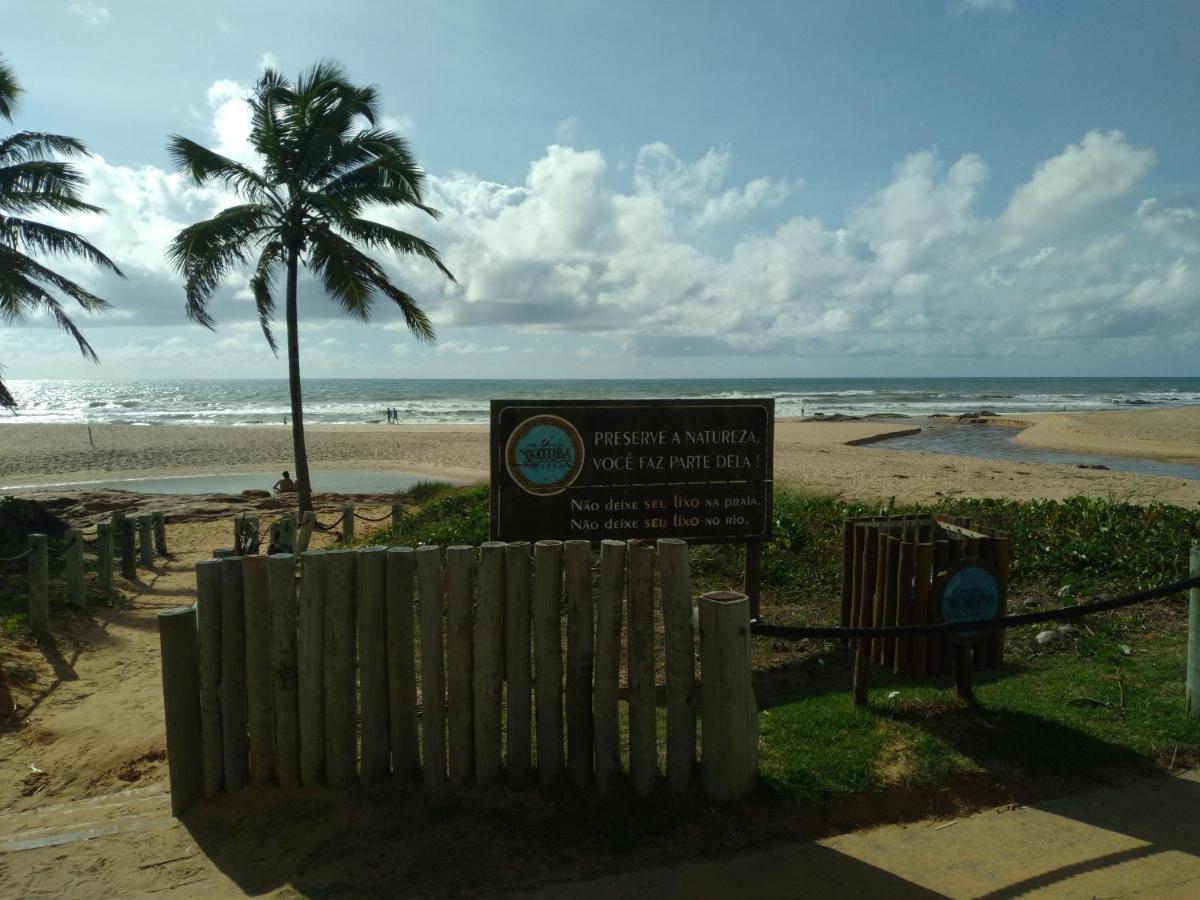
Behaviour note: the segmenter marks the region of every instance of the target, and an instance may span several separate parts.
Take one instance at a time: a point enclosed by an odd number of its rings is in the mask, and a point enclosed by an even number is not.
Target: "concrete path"
[[[983,812],[960,820],[925,822],[833,837],[816,843],[795,844],[733,859],[652,869],[581,883],[562,884],[521,896],[548,898],[720,898],[906,898],[910,897],[1001,898],[1032,896],[1063,898],[1131,897],[1200,898],[1200,771],[1175,777],[1140,781],[1130,787],[1103,789],[1030,807]]]

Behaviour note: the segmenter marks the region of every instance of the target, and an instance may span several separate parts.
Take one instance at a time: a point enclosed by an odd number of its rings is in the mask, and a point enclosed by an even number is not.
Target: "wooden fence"
[[[159,616],[173,809],[179,814],[196,799],[263,783],[342,786],[392,779],[423,781],[428,788],[560,786],[611,797],[629,791],[644,798],[656,789],[660,743],[665,744],[665,790],[676,800],[688,795],[699,770],[705,795],[715,802],[737,799],[752,790],[757,777],[757,721],[751,683],[749,611],[745,595],[719,592],[700,597],[700,656],[704,722],[702,755],[697,766],[696,644],[686,542],[664,539],[656,543],[602,540],[597,557],[588,541],[490,542],[478,547],[383,547],[213,559],[197,563],[197,605]],[[665,665],[665,740],[660,742],[655,673],[661,649]],[[659,613],[665,638],[656,638]]]

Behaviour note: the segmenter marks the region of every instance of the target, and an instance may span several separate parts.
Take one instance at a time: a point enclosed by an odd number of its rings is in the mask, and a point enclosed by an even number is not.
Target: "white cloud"
[[[89,0],[83,2],[74,2],[69,5],[70,12],[90,25],[97,26],[104,24],[110,19],[111,15],[109,9]]]
[[[1189,207],[1161,208],[1157,198],[1148,198],[1142,202],[1137,211],[1138,224],[1145,232],[1160,238],[1170,246],[1191,253],[1200,254],[1200,209]]]
[[[260,71],[264,71],[268,69],[272,69],[278,71],[281,67],[280,61],[276,54],[270,51],[264,51],[260,57],[259,64]]]
[[[1004,15],[1013,13],[1016,9],[1016,0],[951,0],[948,6],[948,11],[953,15],[977,14],[982,13],[994,13]]]
[[[574,142],[577,127],[579,122],[578,118],[574,116],[570,116],[560,121],[557,126],[555,131],[557,142],[565,144],[570,144]]]

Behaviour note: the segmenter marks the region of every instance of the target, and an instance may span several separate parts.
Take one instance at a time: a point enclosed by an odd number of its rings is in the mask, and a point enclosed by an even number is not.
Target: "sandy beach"
[[[847,422],[779,421],[776,428],[775,471],[776,481],[814,492],[830,492],[866,500],[931,501],[948,496],[985,496],[1016,499],[1059,498],[1078,494],[1126,498],[1139,502],[1164,501],[1190,506],[1200,502],[1200,481],[1082,468],[1068,464],[1053,465],[892,450],[871,440],[913,427],[903,419]],[[175,475],[275,471],[292,467],[290,430],[282,427],[121,426],[88,426],[9,423],[0,424],[0,485],[11,490],[33,485]],[[463,481],[485,481],[488,473],[488,431],[485,425],[432,426],[321,425],[308,428],[308,446],[317,490],[321,470],[372,469]],[[1101,453],[1200,462],[1200,407],[1183,408],[1051,415],[994,420],[1024,427],[1017,440],[1028,445],[1082,453]]]

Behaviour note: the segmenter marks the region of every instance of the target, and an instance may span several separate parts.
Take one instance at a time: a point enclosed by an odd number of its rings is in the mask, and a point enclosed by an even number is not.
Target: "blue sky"
[[[383,308],[369,327],[341,320],[310,282],[305,291],[304,366],[312,376],[589,376],[988,374],[1198,374],[1200,291],[1200,7],[1196,4],[950,0],[925,2],[721,3],[209,2],[196,9],[154,2],[43,0],[8,19],[1,49],[27,90],[15,126],[78,135],[98,153],[87,169],[106,218],[73,222],[127,269],[125,285],[76,272],[115,303],[115,313],[84,323],[105,364],[97,371],[42,325],[0,329],[0,359],[12,377],[80,376],[284,375],[257,332],[241,280],[232,280],[219,302],[215,335],[183,321],[181,288],[161,259],[162,245],[178,227],[211,214],[229,199],[189,188],[168,170],[165,135],[177,131],[235,155],[248,154],[240,101],[267,61],[292,75],[321,56],[342,60],[355,80],[379,84],[385,111],[431,175],[431,197],[447,214],[440,223],[380,214],[435,240],[461,283],[450,287],[425,266],[400,261],[392,270],[432,312],[442,340],[436,350],[417,347]]]

